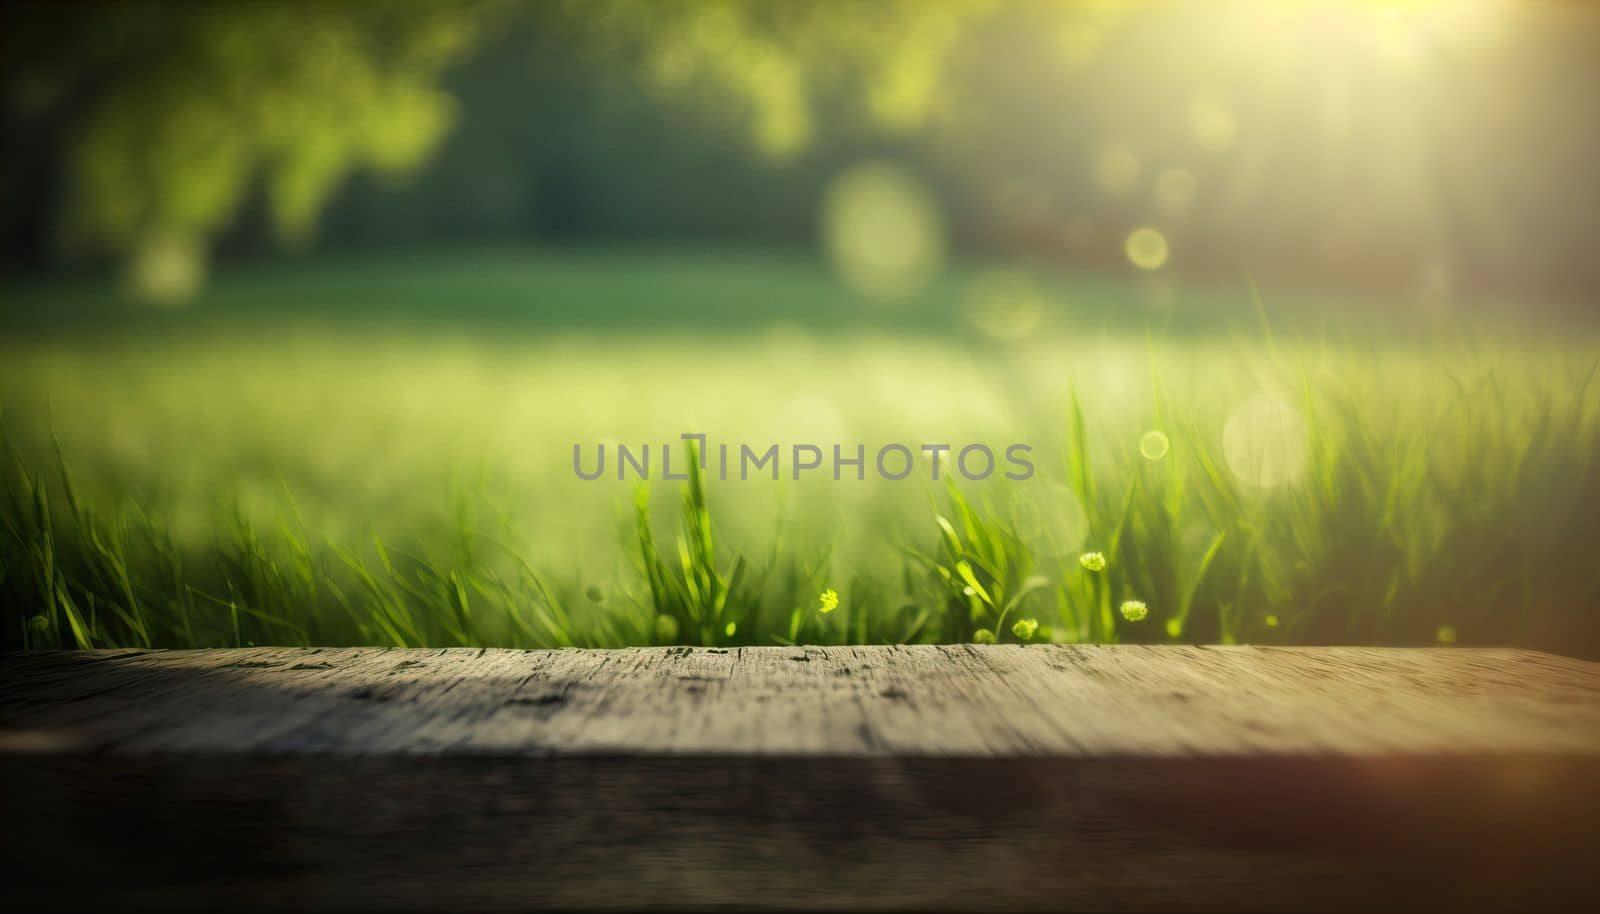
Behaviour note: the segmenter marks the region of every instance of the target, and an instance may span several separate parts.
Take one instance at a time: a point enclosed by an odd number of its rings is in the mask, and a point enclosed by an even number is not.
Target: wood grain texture
[[[28,877],[12,895],[28,907],[455,908],[638,907],[1166,909],[1583,908],[1594,902],[1600,813],[1600,665],[1523,651],[1308,648],[918,646],[568,651],[297,649],[9,654],[0,667],[0,766],[4,772],[5,858]]]

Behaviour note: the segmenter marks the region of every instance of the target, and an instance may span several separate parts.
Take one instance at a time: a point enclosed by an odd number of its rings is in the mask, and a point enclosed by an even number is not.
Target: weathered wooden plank
[[[921,646],[567,651],[301,649],[10,654],[0,667],[0,763],[4,776],[7,861],[28,874],[18,898],[27,906],[392,908],[459,907],[1147,908],[1578,907],[1593,902],[1600,798],[1600,665],[1516,650]]]
[[[459,752],[900,755],[1181,756],[1273,753],[1600,752],[1600,711],[1595,664],[1527,652],[1470,650],[916,646],[869,648],[642,649],[610,651],[429,651],[249,649],[236,651],[97,652],[11,655],[0,690],[0,726],[8,743],[65,744],[130,753],[168,751],[398,753]]]

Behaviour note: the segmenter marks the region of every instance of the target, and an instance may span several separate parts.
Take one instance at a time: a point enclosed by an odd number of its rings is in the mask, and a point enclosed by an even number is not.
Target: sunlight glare
[[[1144,270],[1157,270],[1167,262],[1170,251],[1166,238],[1156,228],[1142,227],[1131,232],[1125,243],[1125,249],[1128,259],[1137,267]]]
[[[822,216],[823,244],[837,273],[852,290],[870,299],[885,302],[903,300],[923,289],[942,269],[945,253],[945,230],[937,203],[921,181],[906,169],[887,162],[868,162],[851,168],[833,182],[826,195]]]
[[[1231,471],[1242,481],[1265,488],[1273,487],[1296,480],[1304,472],[1308,450],[1308,431],[1304,418],[1292,405],[1266,392],[1257,392],[1226,420],[1223,432],[1224,457]]]

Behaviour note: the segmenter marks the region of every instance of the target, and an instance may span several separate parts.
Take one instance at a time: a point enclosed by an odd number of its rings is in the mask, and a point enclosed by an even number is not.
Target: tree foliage
[[[68,193],[59,227],[69,241],[130,256],[134,276],[167,276],[179,298],[210,241],[231,225],[247,200],[260,198],[279,238],[292,245],[312,237],[322,207],[346,177],[361,170],[404,177],[427,161],[458,116],[457,104],[440,80],[486,40],[513,41],[530,34],[570,36],[574,50],[593,71],[621,78],[666,105],[710,114],[744,136],[756,159],[789,162],[811,148],[842,113],[866,130],[906,134],[940,121],[953,97],[945,66],[960,44],[1000,5],[994,0],[837,0],[699,0],[671,3],[654,0],[408,0],[338,3],[273,0],[260,3],[112,4],[64,13],[41,6],[7,18],[6,66],[11,102],[58,104],[72,112],[65,147]],[[561,94],[563,87],[533,83],[505,85],[504,93]]]
[[[753,3],[742,0],[710,0],[689,4],[661,4],[643,0],[602,0],[608,8],[601,21],[621,24],[643,38],[643,74],[648,86],[673,99],[731,108],[743,118],[751,145],[762,155],[781,161],[804,151],[819,131],[817,98],[837,92],[857,96],[866,119],[874,128],[898,133],[922,127],[939,114],[944,63],[965,29],[994,8],[993,0],[935,3],[918,0]]]
[[[476,33],[470,7],[399,6],[273,5],[204,6],[151,36],[159,47],[126,49],[145,58],[134,72],[109,84],[85,120],[71,159],[75,187],[72,225],[90,238],[122,248],[151,232],[206,236],[224,226],[256,179],[261,179],[274,224],[284,238],[297,241],[310,235],[319,205],[351,170],[366,167],[397,176],[419,165],[455,118],[455,104],[436,84],[442,70],[469,50]]]

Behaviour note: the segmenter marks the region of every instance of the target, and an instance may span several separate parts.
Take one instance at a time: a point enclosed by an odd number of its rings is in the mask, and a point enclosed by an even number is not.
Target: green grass
[[[1162,314],[1131,306],[1139,288],[1108,279],[1038,278],[1050,308],[1040,330],[1015,343],[981,338],[962,319],[962,272],[908,313],[872,311],[800,261],[513,258],[486,263],[225,275],[212,300],[188,315],[121,315],[87,287],[40,286],[11,293],[0,361],[4,443],[0,459],[0,639],[6,647],[209,646],[264,644],[587,646],[1003,640],[1272,643],[1513,644],[1600,655],[1600,582],[1591,557],[1600,533],[1600,397],[1592,389],[1600,337],[1579,318],[1523,322],[1456,313],[1449,323],[1345,315],[1268,296],[1266,325],[1240,289],[1166,296]],[[681,432],[706,432],[712,442],[945,443],[1032,444],[1037,473],[1030,481],[932,482],[925,462],[911,479],[651,482],[579,481],[571,471],[572,444],[677,442]],[[1265,487],[1239,478],[1249,455],[1223,445],[1229,417],[1263,392],[1301,417],[1305,446],[1291,482]],[[1158,429],[1171,445],[1157,460],[1140,455],[1140,438]],[[1149,606],[1141,621],[1117,611],[1129,599]],[[1078,562],[1091,549],[1107,559],[1098,573]],[[1270,427],[1246,444],[1282,445]],[[827,589],[840,596],[837,610],[820,611]]]

